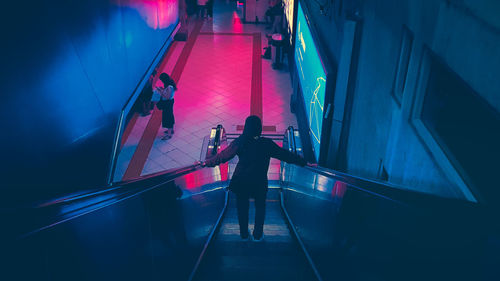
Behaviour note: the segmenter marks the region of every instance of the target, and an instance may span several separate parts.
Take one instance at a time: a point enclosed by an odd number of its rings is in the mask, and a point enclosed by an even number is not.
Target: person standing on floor
[[[207,10],[207,17],[213,19],[213,8],[214,0],[208,0],[206,4]]]
[[[207,15],[207,0],[197,0],[198,10],[199,15],[198,13],[199,18],[205,18]]]
[[[160,73],[159,80],[163,83],[163,87],[157,87],[156,90],[160,93],[161,97],[160,101],[157,104],[158,109],[162,110],[162,127],[166,129],[165,134],[162,138],[162,140],[166,140],[171,138],[174,133],[173,127],[175,123],[175,120],[173,112],[174,98],[175,91],[177,90],[177,86],[173,80],[169,75],[165,73]]]
[[[263,239],[263,230],[265,214],[265,206],[268,187],[268,180],[267,176],[270,158],[276,158],[288,162],[304,166],[308,163],[301,157],[280,147],[270,139],[261,136],[262,128],[262,124],[261,119],[257,116],[253,115],[246,118],[243,134],[235,140],[225,149],[216,155],[206,160],[202,165],[212,167],[228,161],[237,155],[239,159],[228,188],[236,194],[238,219],[240,228],[240,237],[245,240],[249,238],[248,224],[249,208],[249,198],[255,198],[255,224],[253,234],[254,240],[259,241]]]

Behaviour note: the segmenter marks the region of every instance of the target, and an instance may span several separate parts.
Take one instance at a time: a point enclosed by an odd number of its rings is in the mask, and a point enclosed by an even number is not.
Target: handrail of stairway
[[[416,202],[418,200],[425,200],[429,202],[445,202],[465,204],[477,207],[478,203],[463,199],[447,198],[432,194],[422,192],[415,190],[411,190],[402,186],[386,182],[374,180],[352,175],[334,170],[319,166],[315,167],[309,166],[304,166],[305,169],[320,175],[340,181],[348,184],[350,188],[366,193],[379,197],[402,203]],[[294,136],[294,129],[291,125],[283,136],[289,138]],[[294,140],[290,140],[292,152],[297,153]]]
[[[164,184],[176,178],[181,176],[192,172],[202,168],[201,163],[194,163],[194,164],[182,167],[155,173],[124,181],[116,182],[103,189],[96,190],[81,194],[71,195],[67,197],[60,198],[36,204],[34,207],[36,208],[53,206],[61,204],[69,203],[76,200],[87,199],[93,197],[102,195],[110,192],[114,192],[119,190],[132,187],[138,184],[143,184],[149,181],[154,181],[153,185]]]
[[[45,202],[26,208],[16,210],[16,217],[21,218],[17,221],[23,222],[14,229],[10,229],[8,235],[15,239],[23,239],[41,231],[103,208],[131,198],[156,188],[160,187],[177,178],[203,168],[199,162],[195,164],[172,170],[160,172],[135,179],[116,183],[104,189],[91,191],[86,193],[72,195]]]
[[[21,239],[35,233],[80,216],[133,197],[142,193],[164,185],[177,178],[203,168],[200,162],[195,162],[194,164],[174,169],[163,171],[129,180],[113,183],[104,188],[91,190],[83,193],[72,194],[47,201],[41,202],[28,207],[15,210],[17,214],[22,216],[25,223],[23,227],[11,234]],[[223,126],[219,125],[217,128],[218,132],[214,141],[216,144],[220,144],[222,136],[220,132]],[[218,145],[214,148],[214,153],[217,153]]]
[[[384,189],[391,188],[398,190],[402,188],[388,183],[383,183],[354,176],[325,168],[320,166],[316,167],[306,166],[302,168],[304,168],[317,174],[323,176],[340,181],[344,183],[349,184],[349,187],[368,194],[388,200],[395,201],[399,201],[394,199],[386,190],[384,193]],[[406,189],[405,192],[409,192]]]
[[[172,169],[138,177],[133,179],[113,183],[103,189],[95,190],[81,194],[76,194],[65,197],[52,200],[37,204],[34,208],[53,206],[55,205],[68,203],[75,200],[86,199],[97,196],[100,196],[109,192],[114,192],[120,189],[123,189],[137,184],[146,185],[143,189],[147,189],[147,186],[164,184],[178,177],[192,172],[202,168],[201,162],[196,162],[194,164],[178,168]],[[215,145],[214,146],[213,153],[217,154],[222,136],[221,131],[224,127],[222,125],[218,125],[216,134],[214,140]]]
[[[463,199],[442,197],[440,196],[415,190],[411,190],[402,186],[386,182],[382,182],[352,175],[321,167],[304,166],[305,169],[320,175],[340,181],[349,185],[349,188],[373,195],[374,196],[397,202],[404,204],[412,204],[419,202],[442,204],[445,202],[452,204],[456,204],[473,206],[479,206],[478,202],[474,202]]]

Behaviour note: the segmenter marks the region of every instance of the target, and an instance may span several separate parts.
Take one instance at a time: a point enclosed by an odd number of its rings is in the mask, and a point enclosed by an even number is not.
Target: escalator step
[[[198,270],[195,280],[210,281],[220,280],[237,281],[256,280],[261,281],[292,280],[316,280],[303,254],[291,235],[280,208],[278,190],[270,190],[267,201],[265,226],[264,227],[264,242],[242,241],[239,236],[239,227],[234,197],[230,200],[226,214],[222,222],[220,229],[211,245]],[[253,218],[255,214],[253,204],[251,204],[250,213],[250,232],[253,228]]]

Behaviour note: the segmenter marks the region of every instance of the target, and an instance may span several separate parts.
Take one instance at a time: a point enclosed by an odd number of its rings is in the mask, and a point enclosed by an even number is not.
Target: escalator
[[[409,190],[404,187],[357,177],[323,168],[302,167],[282,162],[280,166],[280,177],[268,194],[268,212],[266,216],[265,230],[266,244],[240,242],[239,235],[234,200],[229,200],[230,207],[193,280],[441,280],[490,280],[490,271],[484,266],[493,261],[488,261],[484,210],[478,204],[466,201],[444,198]],[[303,151],[298,133],[291,126],[283,137],[283,147],[300,155]]]
[[[199,164],[146,176],[130,181],[118,183],[106,188],[59,198],[17,211],[16,220],[2,241],[15,241],[4,246],[2,256],[8,258],[2,263],[1,280],[243,280],[486,280],[490,280],[498,272],[487,248],[491,240],[484,223],[484,210],[477,204],[419,193],[385,183],[364,179],[322,168],[303,167],[282,163],[279,167],[279,179],[270,181],[263,241],[259,242],[240,240],[234,196],[225,190],[231,174],[231,164],[212,168],[203,168]],[[222,126],[217,126],[205,141],[202,155],[210,156],[224,148],[228,140]],[[283,138],[283,147],[301,154],[300,139],[297,132],[289,128]],[[252,226],[253,210],[251,206],[250,221]]]
[[[316,280],[314,273],[296,241],[290,232],[286,221],[281,211],[279,189],[273,188],[268,191],[266,206],[266,219],[264,228],[265,238],[259,242],[242,240],[239,235],[239,228],[236,209],[236,201],[235,196],[230,196],[227,213],[226,213],[215,238],[212,242],[193,280],[203,281],[214,280]],[[254,218],[254,209],[250,208],[250,218]],[[250,219],[250,232],[254,221]]]

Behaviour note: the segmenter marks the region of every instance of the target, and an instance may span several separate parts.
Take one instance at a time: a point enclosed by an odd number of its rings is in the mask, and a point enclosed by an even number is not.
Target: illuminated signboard
[[[285,15],[287,21],[289,34],[292,34],[293,32],[293,28],[294,4],[294,0],[283,0]]]
[[[295,61],[298,72],[299,79],[304,99],[313,148],[317,159],[319,160],[320,144],[322,129],[326,82],[326,72],[321,61],[317,48],[314,41],[307,21],[300,3],[298,3],[297,20],[297,36],[295,44]]]

